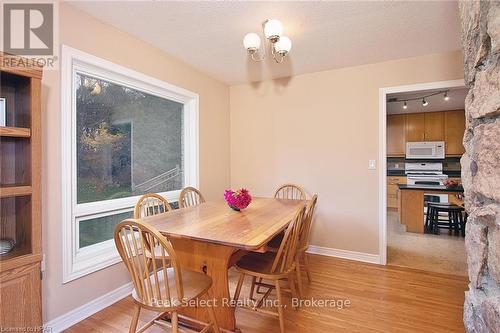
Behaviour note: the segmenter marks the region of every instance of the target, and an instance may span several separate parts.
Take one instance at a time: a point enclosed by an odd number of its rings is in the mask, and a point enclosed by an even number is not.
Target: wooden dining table
[[[300,200],[293,200],[255,197],[249,207],[241,211],[232,210],[224,200],[208,202],[199,205],[181,209],[145,218],[144,221],[155,227],[170,240],[182,267],[196,271],[203,272],[211,277],[213,281],[211,295],[214,300],[216,317],[219,325],[224,331],[237,332],[235,313],[235,308],[227,305],[231,297],[229,290],[228,275],[232,256],[239,251],[259,251],[275,236],[284,230],[288,226],[298,209],[307,202]],[[180,313],[182,317],[192,319],[196,322],[209,322],[206,310],[195,306],[184,308]]]

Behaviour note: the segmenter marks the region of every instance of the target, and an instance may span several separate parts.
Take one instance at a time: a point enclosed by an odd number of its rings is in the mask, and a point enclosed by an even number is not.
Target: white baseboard
[[[335,257],[345,259],[358,261],[376,264],[380,264],[381,263],[379,255],[359,252],[339,249],[330,248],[310,245],[307,251],[308,253],[321,255]]]
[[[132,283],[128,283],[108,293],[77,308],[46,323],[44,326],[48,328],[50,333],[58,333],[70,327],[101,310],[126,297],[133,291]]]

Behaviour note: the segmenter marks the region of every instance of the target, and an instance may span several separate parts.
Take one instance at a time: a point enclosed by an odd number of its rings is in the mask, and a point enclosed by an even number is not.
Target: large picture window
[[[66,172],[63,177],[64,278],[65,282],[103,268],[119,261],[119,257],[114,247],[113,234],[115,225],[124,219],[131,217],[134,204],[141,195],[151,192],[163,194],[170,202],[175,202],[181,189],[185,186],[198,186],[197,139],[198,98],[196,94],[67,47],[63,47],[62,92],[63,117],[62,122],[63,135],[62,142],[63,168]]]

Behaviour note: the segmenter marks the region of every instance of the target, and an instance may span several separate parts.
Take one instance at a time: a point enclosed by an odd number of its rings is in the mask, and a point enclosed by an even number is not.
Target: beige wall
[[[367,168],[369,159],[378,159],[379,103],[378,98],[379,88],[393,86],[463,78],[462,52],[454,52],[333,70],[302,75],[291,78],[230,87],[231,131],[231,187],[247,187],[254,195],[269,196],[278,185],[287,182],[293,182],[304,185],[309,193],[318,193],[318,210],[312,237],[312,245],[369,253],[378,255],[378,172]]]
[[[67,45],[197,93],[200,97],[200,188],[208,198],[217,198],[230,183],[229,136],[229,87],[175,59],[146,43],[98,21],[66,4],[60,3],[60,42]],[[61,171],[60,152],[61,148],[60,125],[60,113],[69,111],[60,108],[60,73],[56,71],[48,71],[44,73],[42,94],[43,128],[43,207],[42,211],[43,235],[43,250],[46,256],[46,269],[43,282],[43,309],[45,322],[53,319],[125,284],[128,280],[124,267],[119,264],[66,284],[62,285],[61,225],[70,221],[61,221]]]

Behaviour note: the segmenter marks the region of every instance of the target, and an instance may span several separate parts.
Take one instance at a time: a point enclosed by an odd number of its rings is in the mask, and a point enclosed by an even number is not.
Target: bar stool
[[[425,224],[426,229],[431,232],[435,234],[439,234],[439,230],[440,228],[452,230],[460,232],[462,236],[465,236],[465,226],[467,215],[464,216],[465,209],[462,207],[454,204],[448,203],[428,203],[427,208],[427,214]],[[440,213],[447,213],[448,218],[440,218]]]

